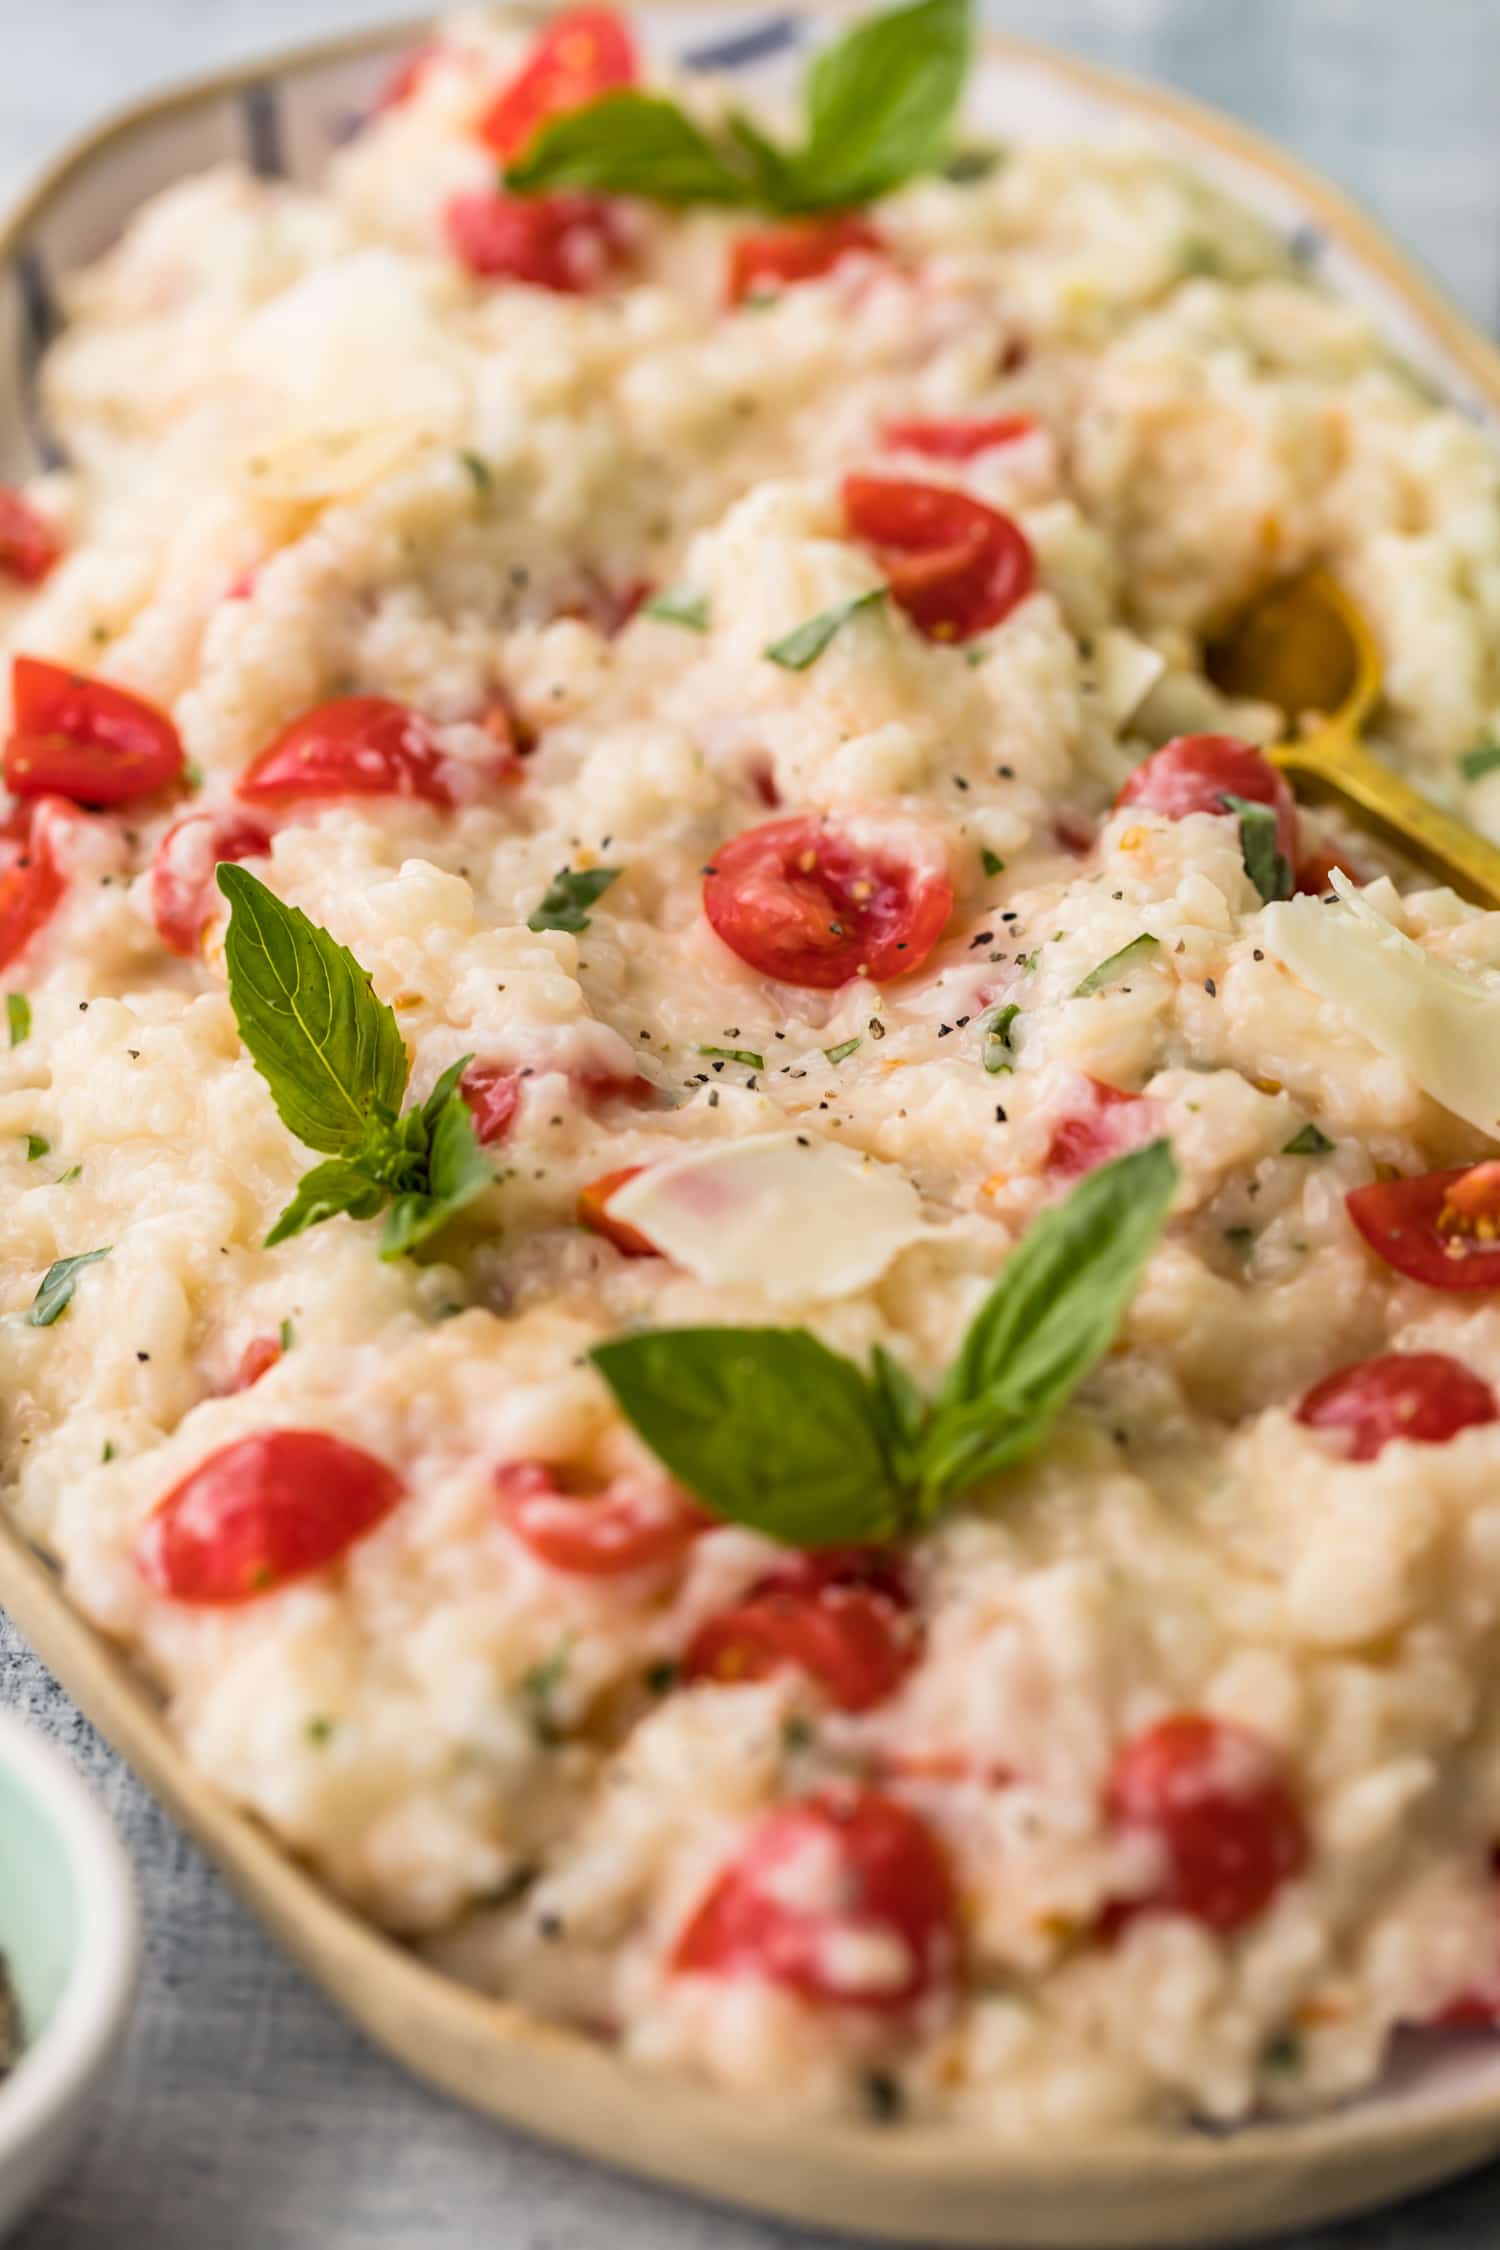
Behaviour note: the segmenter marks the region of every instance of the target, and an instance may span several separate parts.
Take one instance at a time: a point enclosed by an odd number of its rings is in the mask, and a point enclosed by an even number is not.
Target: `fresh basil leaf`
[[[576,871],[564,868],[554,878],[537,907],[528,918],[528,928],[535,932],[551,930],[580,933],[590,925],[588,910],[617,878],[622,870],[610,868]]]
[[[386,1186],[356,1159],[334,1157],[310,1169],[298,1183],[292,1202],[285,1208],[264,1240],[263,1247],[272,1247],[334,1217],[344,1215],[360,1220],[372,1218],[383,1208],[389,1195]]]
[[[806,80],[807,145],[794,165],[800,208],[844,208],[873,201],[912,176],[941,167],[951,153],[950,135],[969,62],[970,30],[968,0],[917,0],[917,4],[886,13],[862,24],[816,56]]]
[[[673,624],[700,634],[709,631],[710,616],[707,598],[685,589],[668,589],[648,600],[643,606],[642,614],[657,621]]]
[[[410,1066],[393,1012],[374,995],[367,974],[352,954],[298,909],[287,905],[242,864],[220,863],[216,881],[232,907],[225,943],[230,999],[244,1044],[269,1088],[282,1121],[306,1145],[328,1155],[348,1155],[358,1149],[373,1105],[399,1110]]]
[[[36,1327],[49,1327],[64,1313],[73,1299],[79,1273],[86,1267],[111,1255],[111,1245],[67,1257],[53,1263],[43,1277],[26,1316],[27,1323]]]
[[[666,204],[742,205],[757,200],[745,179],[729,165],[702,130],[671,100],[636,90],[618,89],[544,124],[504,175],[505,187],[516,194],[572,189],[637,195]]]
[[[814,1547],[890,1537],[902,1523],[901,1498],[886,1450],[886,1411],[858,1368],[803,1329],[722,1327],[647,1332],[598,1345],[590,1355],[629,1422],[671,1473],[715,1513],[792,1545]]]
[[[1318,1156],[1332,1152],[1336,1144],[1313,1122],[1308,1122],[1284,1146],[1281,1153],[1308,1156]]]
[[[991,1074],[1010,1073],[1014,1067],[1014,1053],[1010,1040],[1010,1027],[1022,1011],[1018,1004],[1011,1003],[993,1010],[984,1023],[981,1047],[981,1058],[985,1071]]]
[[[294,1347],[295,1339],[294,1323],[290,1317],[283,1317],[279,1324],[279,1346],[284,1355]]]
[[[467,1104],[460,1093],[451,1090],[432,1120],[426,1166],[426,1189],[399,1194],[391,1208],[382,1233],[381,1257],[387,1260],[404,1255],[440,1231],[454,1216],[494,1184],[494,1174],[481,1149]]]
[[[31,1005],[27,995],[20,992],[10,992],[5,995],[10,1047],[20,1046],[29,1037],[32,1021]]]
[[[862,1045],[862,1034],[846,1040],[833,1047],[823,1050],[826,1059],[830,1064],[836,1066],[853,1054]]]
[[[798,198],[798,161],[796,156],[778,148],[743,111],[735,110],[726,115],[724,122],[727,133],[736,144],[753,181],[752,199],[779,211],[794,212],[802,208]]]
[[[426,1134],[430,1136],[439,1117],[458,1088],[464,1073],[475,1058],[472,1052],[463,1056],[441,1074],[421,1108],[421,1115]]]
[[[50,1143],[45,1137],[29,1132],[25,1137],[26,1145],[26,1161],[31,1162],[39,1160],[50,1152]]]
[[[1108,1349],[1167,1215],[1179,1176],[1169,1143],[1163,1138],[1087,1174],[1064,1202],[1033,1220],[974,1321],[939,1393],[933,1423],[923,1449],[924,1505],[929,1509],[953,1492],[1010,1466],[1040,1445],[1068,1397]]]
[[[712,1046],[699,1046],[698,1051],[699,1055],[707,1058],[736,1063],[756,1072],[762,1072],[766,1068],[764,1056],[752,1050],[727,1048]]]
[[[910,1375],[881,1345],[872,1348],[869,1385],[884,1425],[885,1452],[892,1464],[897,1484],[907,1492],[920,1482],[921,1452],[931,1415],[929,1404]]]
[[[1237,817],[1242,858],[1246,873],[1265,904],[1290,899],[1295,886],[1293,870],[1277,845],[1277,815],[1272,805],[1225,793],[1220,802]]]
[[[799,672],[806,669],[821,655],[838,632],[853,616],[885,602],[887,589],[880,586],[849,598],[809,618],[786,635],[763,648],[764,656],[783,668]]]
[[[1483,778],[1500,767],[1500,743],[1489,742],[1478,745],[1461,755],[1458,762],[1464,778],[1471,783]]]
[[[1158,940],[1149,933],[1142,933],[1098,964],[1075,988],[1072,997],[1087,997],[1113,986],[1158,947]]]
[[[981,851],[981,860],[984,873],[988,877],[994,877],[1004,871],[1005,865],[1004,859],[985,846]]]

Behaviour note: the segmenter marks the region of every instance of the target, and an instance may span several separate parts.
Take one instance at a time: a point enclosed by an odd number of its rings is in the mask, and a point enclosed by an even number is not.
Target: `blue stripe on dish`
[[[750,27],[743,31],[685,51],[678,58],[682,67],[692,70],[713,71],[734,71],[766,59],[798,44],[802,33],[802,25],[796,17],[781,16]]]
[[[21,311],[18,382],[23,417],[31,442],[44,468],[62,467],[67,455],[49,428],[41,401],[38,372],[42,356],[61,328],[62,320],[40,251],[32,244],[18,249],[12,269]]]
[[[272,179],[285,177],[287,169],[281,129],[280,91],[272,82],[258,82],[243,88],[239,98],[251,169],[258,177]]]

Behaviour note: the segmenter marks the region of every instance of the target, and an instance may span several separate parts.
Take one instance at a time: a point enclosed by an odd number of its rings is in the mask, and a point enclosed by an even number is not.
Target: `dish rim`
[[[1091,2132],[1080,2142],[1049,2147],[1043,2137],[1012,2144],[977,2126],[915,2123],[892,2131],[841,2121],[805,2121],[777,2104],[748,2104],[731,2090],[652,2072],[582,2033],[467,1987],[428,1964],[338,1898],[259,1821],[195,1768],[171,1735],[152,1683],[62,1592],[60,1571],[8,1514],[0,1510],[0,1601],[68,1693],[195,1839],[270,1931],[379,2043],[434,2082],[517,2126],[642,2175],[796,2219],[810,2208],[768,2175],[763,2192],[711,2184],[698,2157],[673,2166],[631,2131],[637,2103],[671,2105],[681,2141],[735,2148],[741,2174],[813,2152],[868,2184],[870,2209],[858,2223],[917,2239],[904,2224],[879,2215],[881,2184],[923,2175],[934,2184],[994,2195],[1001,2229],[1004,2195],[1085,2186],[1097,2193],[1146,2176],[1167,2193],[1212,2181],[1222,2208],[1242,2186],[1249,2208],[1230,2232],[1263,2234],[1279,2216],[1253,2208],[1257,2176],[1278,2165],[1288,2175],[1361,2158],[1411,2156],[1406,2190],[1450,2175],[1500,2144],[1500,2068],[1487,2086],[1443,2097],[1378,2086],[1342,2107],[1217,2135],[1136,2125]],[[1206,145],[1286,192],[1322,232],[1399,300],[1500,426],[1500,352],[1383,227],[1346,193],[1255,129],[1193,96],[989,27],[976,44],[991,66],[1015,62],[1189,143]],[[0,269],[7,265],[55,200],[114,147],[205,102],[239,96],[259,85],[403,50],[429,31],[434,17],[417,14],[290,46],[179,80],[118,107],[70,137],[0,214]],[[490,2099],[465,2082],[462,2051],[481,2039],[515,2051],[549,2049],[580,2103],[626,2114],[575,2130],[553,2096],[520,2083]],[[454,2054],[416,2063],[394,2027],[419,2018],[447,2018]],[[637,0],[633,12],[660,27],[673,22],[672,0]],[[818,28],[857,11],[844,7],[799,11],[799,20]],[[1354,2190],[1318,2207],[1318,2216],[1364,2208]],[[556,9],[512,6],[510,12],[535,23]],[[1066,2228],[1045,2233],[1047,2242],[1096,2240]],[[932,2233],[931,2241],[980,2241],[979,2234]]]

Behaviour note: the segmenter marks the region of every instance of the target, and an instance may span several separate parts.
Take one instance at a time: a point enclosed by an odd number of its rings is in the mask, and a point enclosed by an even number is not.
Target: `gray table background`
[[[127,2052],[73,2173],[18,2239],[17,2250],[545,2250],[795,2250],[814,2239],[658,2193],[510,2136],[426,2094],[368,2048],[259,1934],[196,1851],[111,1755],[0,1618],[0,1696],[64,1744],[115,1816],[140,1874],[146,1919],[146,1974]],[[1500,329],[1500,0],[989,0],[997,24],[1187,88],[1268,130],[1354,192],[1417,252],[1487,331]],[[358,0],[0,0],[0,200],[8,196],[55,143],[99,112],[170,77],[393,12]],[[1500,2232],[1500,2170],[1379,2218],[1302,2239],[1295,2250],[1477,2250]]]

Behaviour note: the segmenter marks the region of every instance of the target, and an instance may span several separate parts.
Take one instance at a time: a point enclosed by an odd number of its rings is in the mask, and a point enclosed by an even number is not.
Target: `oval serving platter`
[[[1211,2135],[1123,2130],[1087,2142],[1007,2147],[970,2128],[916,2127],[895,2132],[816,2122],[624,2063],[603,2046],[458,1986],[352,1914],[193,1769],[170,1736],[149,1685],[65,1600],[54,1567],[0,1520],[0,1601],[75,1699],[212,1858],[268,1929],[379,2045],[428,2081],[509,2123],[647,2176],[797,2222],[923,2245],[1030,2246],[1030,2250],[1131,2250],[1242,2239],[1352,2213],[1444,2179],[1500,2151],[1500,2044],[1459,2041],[1397,2068],[1379,2091],[1323,2119]],[[296,51],[182,87],[125,112],[62,152],[0,229],[0,477],[26,475],[59,458],[38,403],[35,366],[58,325],[56,277],[105,249],[126,214],[171,180],[213,163],[241,160],[263,175],[311,179],[359,120],[396,56],[422,35],[407,23]],[[1403,356],[1463,411],[1500,429],[1500,357],[1351,203],[1246,129],[1187,100],[1026,44],[992,35],[970,82],[970,117],[982,131],[1003,138],[1057,139],[1131,130],[1179,155],[1284,231],[1330,286],[1364,306]],[[746,23],[675,10],[645,27],[658,54],[686,66],[773,81],[787,69],[807,27],[792,16]]]

